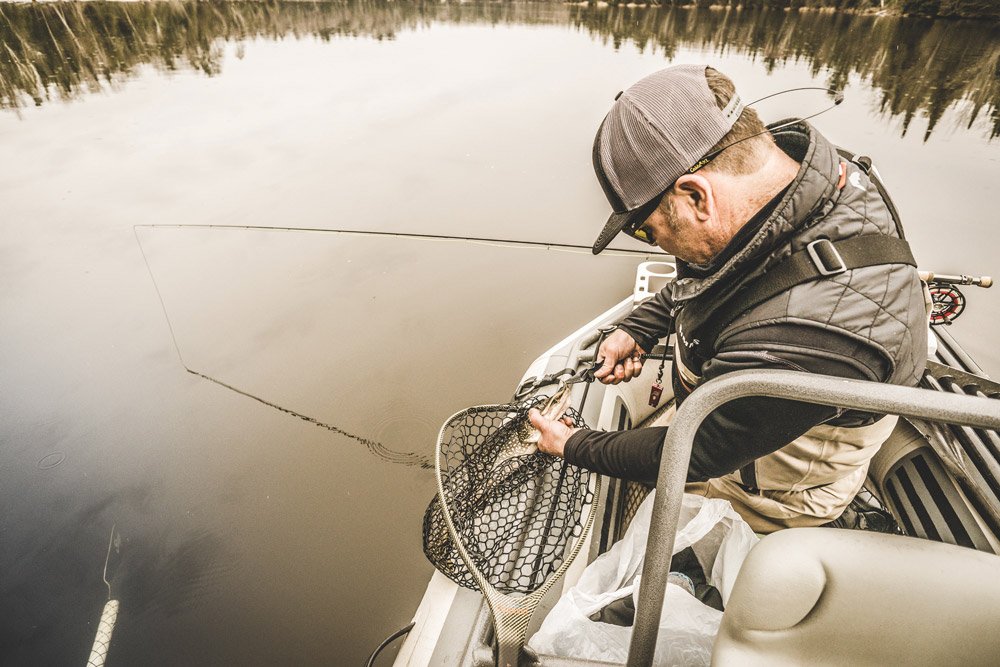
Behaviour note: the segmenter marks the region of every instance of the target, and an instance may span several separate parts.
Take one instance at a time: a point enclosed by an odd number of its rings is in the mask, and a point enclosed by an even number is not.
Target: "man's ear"
[[[689,207],[693,212],[696,218],[701,221],[706,221],[711,218],[715,211],[714,192],[710,181],[700,173],[682,175],[675,183],[674,189],[679,199],[681,205]]]

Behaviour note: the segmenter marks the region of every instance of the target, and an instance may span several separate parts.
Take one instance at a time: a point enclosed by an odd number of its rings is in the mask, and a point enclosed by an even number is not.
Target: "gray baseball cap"
[[[627,224],[642,222],[654,211],[660,197],[680,176],[701,166],[700,161],[731,129],[742,112],[743,105],[737,93],[724,108],[719,108],[705,77],[706,65],[678,65],[661,70],[642,79],[616,97],[615,103],[598,130],[593,147],[593,161],[596,174],[614,211],[593,246],[594,255],[600,253]]]

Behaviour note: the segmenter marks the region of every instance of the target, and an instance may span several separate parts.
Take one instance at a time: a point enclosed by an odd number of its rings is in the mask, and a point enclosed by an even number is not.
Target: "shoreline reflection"
[[[903,136],[918,113],[929,118],[923,140],[928,140],[947,110],[957,107],[956,123],[970,127],[983,118],[991,140],[1000,134],[1000,26],[980,23],[816,12],[645,7],[597,7],[543,3],[444,4],[377,0],[351,3],[307,2],[69,2],[0,5],[0,108],[12,109],[74,99],[124,83],[145,64],[166,72],[188,67],[212,77],[223,72],[224,43],[250,40],[315,37],[325,41],[341,38],[394,39],[398,33],[428,27],[431,23],[509,25],[568,25],[587,32],[593,39],[618,49],[629,42],[641,51],[651,49],[672,58],[680,48],[701,48],[721,54],[733,52],[761,59],[768,73],[788,62],[807,61],[816,76],[825,70],[829,88],[843,88],[852,75],[860,76],[881,92],[880,114],[900,119]]]

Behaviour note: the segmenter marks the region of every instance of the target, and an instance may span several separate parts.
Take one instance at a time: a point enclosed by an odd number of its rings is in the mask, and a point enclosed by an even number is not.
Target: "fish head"
[[[542,416],[549,420],[559,420],[565,415],[566,411],[569,407],[572,393],[572,385],[568,384],[564,381],[559,386],[555,392],[538,408]],[[528,426],[531,432],[525,434],[524,442],[537,443],[541,436],[541,432],[531,426],[529,421]]]
[[[540,409],[542,416],[550,420],[558,420],[562,418],[569,407],[572,394],[573,385],[563,380],[553,394]]]
[[[531,455],[537,451],[537,444],[541,437],[540,431],[533,426],[526,413],[517,418],[523,420],[518,426],[513,436],[501,446],[500,451],[493,465],[495,471],[501,464],[512,458]],[[557,420],[563,417],[570,404],[572,385],[563,381],[555,392],[539,406],[539,411],[545,419]]]

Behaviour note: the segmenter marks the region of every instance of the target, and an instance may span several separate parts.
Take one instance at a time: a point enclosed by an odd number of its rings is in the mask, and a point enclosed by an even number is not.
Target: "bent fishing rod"
[[[360,230],[273,226],[196,224],[153,224],[133,224],[133,232],[162,309],[175,351],[182,366],[187,372],[284,413],[291,415],[325,429],[360,442],[365,445],[372,453],[389,462],[428,468],[433,466],[425,457],[411,453],[394,451],[380,443],[282,406],[188,366],[181,352],[166,305],[139,236],[139,229],[173,228],[178,229],[230,229],[237,230],[305,232],[414,239],[455,241],[501,245],[523,246],[570,251],[591,251],[591,246],[563,243],[552,243],[507,239]],[[669,258],[666,254],[637,250],[609,250],[606,254],[633,255],[650,258],[659,255]]]

